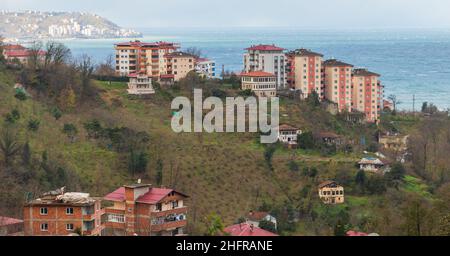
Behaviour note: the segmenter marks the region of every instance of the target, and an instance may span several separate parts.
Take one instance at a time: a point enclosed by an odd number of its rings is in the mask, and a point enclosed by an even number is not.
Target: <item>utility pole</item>
[[[413,113],[415,116],[415,94],[413,94]]]

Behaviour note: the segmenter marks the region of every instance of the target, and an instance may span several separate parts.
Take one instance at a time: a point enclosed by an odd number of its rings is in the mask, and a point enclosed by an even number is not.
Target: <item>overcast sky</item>
[[[0,9],[13,10],[71,11],[87,11],[99,14],[122,26],[129,27],[208,27],[257,26],[286,26],[332,28],[377,28],[420,27],[450,28],[450,0],[444,0],[72,0],[68,1],[58,0],[0,0]]]

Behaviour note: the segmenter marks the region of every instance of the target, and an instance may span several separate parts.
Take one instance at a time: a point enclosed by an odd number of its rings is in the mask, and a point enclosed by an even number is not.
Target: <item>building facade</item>
[[[185,52],[177,51],[164,55],[166,68],[163,72],[165,73],[166,77],[172,77],[174,81],[178,81],[186,76],[191,71],[195,70],[195,66],[196,56]]]
[[[286,124],[282,124],[279,126],[279,130],[278,137],[279,141],[286,144],[295,145],[297,144],[297,140],[299,133],[300,135],[302,131],[299,129],[295,127]]]
[[[198,58],[196,59],[195,68],[196,72],[202,77],[204,77],[210,79],[215,78],[216,76],[216,66],[214,61],[206,58]]]
[[[376,73],[371,72],[366,69],[353,69],[352,79],[353,91],[352,108],[356,111],[358,111],[365,114],[366,121],[371,122],[378,122],[380,116],[381,108],[381,104],[383,96],[383,89],[379,79],[380,75]]]
[[[101,221],[101,217],[103,213],[101,206],[101,200],[91,197],[85,193],[55,193],[49,192],[42,197],[25,204],[23,213],[24,217],[24,232],[25,236],[64,236],[73,234],[86,235],[100,235],[103,228]]]
[[[334,59],[330,59],[323,62],[324,70],[324,78],[325,98],[330,101],[337,104],[339,112],[344,111],[352,112],[352,71],[353,65]]]
[[[128,89],[127,90],[128,94],[133,95],[146,95],[153,94],[156,92],[155,91],[152,86],[152,82],[151,77],[147,77],[149,76],[145,74],[138,74],[134,73],[129,75]]]
[[[137,40],[135,41],[126,42],[115,44],[116,58],[116,74],[123,76],[126,76],[132,73],[144,73],[151,77],[155,80],[159,80],[160,76],[167,73],[167,68],[166,61],[164,57],[166,55],[176,51],[179,47],[176,43],[164,42],[145,43]]]
[[[306,98],[314,91],[317,93],[320,99],[324,99],[324,89],[322,69],[323,55],[306,49],[301,48],[293,51],[287,54],[288,62],[287,66],[288,68],[288,76],[287,80],[290,88],[297,90],[300,90],[302,94],[302,98]]]
[[[241,78],[242,90],[251,90],[258,97],[275,97],[277,92],[277,79],[275,75],[271,73],[260,71],[254,71],[240,74]]]
[[[335,181],[325,181],[319,185],[319,197],[322,201],[323,203],[328,204],[339,204],[344,203],[344,188],[336,183]]]
[[[40,50],[36,51],[31,50],[21,45],[15,44],[13,45],[6,45],[2,46],[3,51],[2,52],[3,55],[5,59],[8,63],[14,63],[14,61],[18,61],[20,63],[25,65],[29,62],[30,58],[37,58],[38,61],[42,61],[44,59],[45,55],[45,51]]]
[[[183,204],[187,196],[172,189],[160,188],[154,188],[147,184],[135,184],[121,187],[104,197],[105,200],[112,202],[112,206],[105,208],[105,216],[104,220],[105,226],[104,235],[111,235],[132,236],[136,235],[149,236],[164,236],[183,235],[187,222],[186,218],[188,208]]]
[[[287,60],[283,48],[278,47],[274,45],[256,45],[245,49],[247,51],[244,55],[244,72],[247,73],[257,71],[261,71],[273,74],[275,76],[275,80],[277,89],[282,89],[287,87],[287,77],[286,68]]]

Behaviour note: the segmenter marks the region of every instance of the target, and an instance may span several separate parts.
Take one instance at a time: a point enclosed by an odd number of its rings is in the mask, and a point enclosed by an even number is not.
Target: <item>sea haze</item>
[[[381,79],[386,88],[385,95],[395,94],[402,101],[400,108],[412,110],[413,94],[416,98],[416,111],[420,108],[422,102],[427,101],[438,105],[441,109],[450,108],[450,30],[440,29],[427,29],[339,30],[317,29],[283,28],[228,28],[212,29],[190,28],[151,28],[138,30],[144,34],[143,41],[173,41],[181,44],[182,48],[195,47],[201,49],[204,55],[215,60],[219,74],[223,64],[226,71],[238,71],[242,70],[242,55],[245,48],[253,44],[275,44],[290,50],[301,47],[308,48],[324,54],[326,58],[336,58],[352,64],[356,67],[364,67],[382,75]],[[103,60],[110,54],[114,54],[113,44],[125,39],[96,39],[92,40],[70,40],[64,41],[72,50],[74,56],[89,54],[97,61]]]

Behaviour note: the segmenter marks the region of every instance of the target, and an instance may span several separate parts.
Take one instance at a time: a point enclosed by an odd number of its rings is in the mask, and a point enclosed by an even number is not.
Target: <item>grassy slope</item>
[[[256,142],[258,138],[255,134],[205,134],[175,134],[170,127],[170,101],[165,93],[158,93],[149,99],[143,100],[130,99],[125,93],[125,84],[121,83],[108,84],[96,81],[97,86],[103,90],[101,94],[104,104],[94,107],[84,106],[56,121],[49,113],[48,107],[35,100],[20,102],[14,98],[13,81],[11,76],[0,73],[0,112],[2,116],[16,106],[23,116],[17,127],[22,141],[29,140],[33,151],[37,155],[47,149],[51,158],[63,163],[81,176],[82,183],[80,188],[94,195],[101,196],[121,185],[132,182],[139,177],[132,177],[127,173],[125,161],[114,152],[98,146],[95,141],[88,141],[84,133],[83,123],[95,117],[107,125],[125,126],[150,133],[151,139],[149,149],[151,158],[145,182],[154,182],[155,163],[158,158],[164,161],[163,180],[164,185],[173,187],[190,195],[190,215],[191,231],[198,234],[202,232],[203,220],[208,213],[215,212],[222,216],[226,225],[230,224],[250,210],[256,208],[264,201],[280,203],[290,198],[294,200],[304,182],[300,174],[289,171],[286,162],[291,159],[296,161],[302,166],[316,166],[319,170],[317,181],[334,178],[337,170],[348,170],[353,176],[355,172],[354,162],[361,156],[357,154],[344,155],[340,154],[330,158],[323,157],[315,152],[278,148],[273,159],[275,172],[269,171],[264,161],[263,154],[264,149]],[[342,127],[334,118],[323,112],[311,113],[304,113],[298,105],[288,107],[286,102],[281,103],[281,121],[290,123],[309,130],[333,127],[353,135],[362,133],[350,127]],[[349,195],[345,207],[350,207],[356,222],[368,216],[376,216],[377,207],[383,207],[379,197],[356,197]],[[74,123],[80,132],[77,139],[73,144],[61,131],[63,123]],[[26,121],[31,118],[41,119],[40,131],[34,133],[26,131]],[[313,235],[319,231],[303,223],[299,223],[295,234],[300,235],[304,234]],[[313,123],[314,115],[327,116],[324,123]]]

